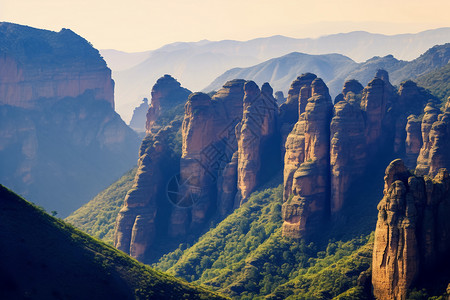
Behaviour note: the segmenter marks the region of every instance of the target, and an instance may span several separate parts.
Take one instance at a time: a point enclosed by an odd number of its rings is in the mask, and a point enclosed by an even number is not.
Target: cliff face
[[[260,90],[252,80],[245,84],[244,89],[245,95],[243,101],[244,110],[242,120],[236,127],[236,132],[238,144],[237,189],[238,187],[237,202],[244,203],[260,181],[260,176],[262,157],[264,156],[263,152],[274,146],[270,143],[274,141],[275,132],[277,128],[277,121],[278,109],[275,98],[272,96],[273,91],[269,84],[265,83]],[[278,154],[275,151],[274,156]]]
[[[162,105],[167,96],[168,85],[161,86],[160,79],[153,89],[152,96],[153,110],[151,105],[147,117],[147,136],[142,143],[139,163],[139,169],[135,179],[135,186],[128,194],[124,205],[116,221],[115,246],[140,260],[151,261],[154,248],[162,241],[184,240],[199,233],[213,217],[221,219],[244,202],[259,184],[263,183],[277,172],[280,166],[280,145],[277,120],[278,116],[278,108],[271,87],[266,83],[260,89],[254,82],[236,79],[228,82],[215,94],[211,97],[203,93],[194,93],[190,95],[184,107],[184,115],[181,128],[177,131],[174,124],[169,131],[163,128],[155,135],[156,130],[167,108]],[[177,154],[175,136],[181,136],[181,155]],[[172,177],[165,175],[171,167]],[[155,151],[155,147],[157,143],[162,151]]]
[[[115,232],[115,239],[114,244],[116,248],[125,252],[138,259],[142,260],[145,256],[146,252],[152,245],[158,233],[158,230],[156,222],[157,216],[162,215],[168,203],[161,202],[165,199],[167,191],[166,188],[171,176],[177,171],[175,166],[177,162],[169,145],[171,135],[174,135],[180,126],[179,122],[174,121],[174,123],[159,130],[158,134],[152,135],[147,135],[143,141],[140,150],[140,156],[138,162],[138,169],[133,187],[126,196],[124,205],[120,211],[116,221]]]
[[[386,170],[384,196],[378,206],[379,212],[375,235],[372,269],[372,279],[374,295],[378,299],[406,299],[408,289],[412,288],[419,278],[431,275],[448,263],[448,252],[450,248],[450,224],[448,217],[450,210],[450,178],[446,169],[440,169],[434,178],[412,176],[405,167],[402,161],[398,159],[392,162]]]
[[[62,218],[94,196],[105,186],[132,167],[135,161],[139,142],[137,135],[131,130],[126,125],[114,111],[113,84],[110,71],[97,51],[85,40],[68,29],[64,29],[57,33],[9,23],[0,23],[0,106],[1,116],[0,137],[0,181],[50,211],[56,210]]]
[[[97,50],[93,48],[87,41],[68,29],[64,29],[57,33],[9,23],[0,23],[0,64],[2,68],[0,72],[0,105],[9,105],[29,109],[37,109],[41,106],[42,98],[52,100],[61,99],[65,97],[77,97],[89,90],[93,91],[94,99],[106,101],[114,108],[114,83],[111,78],[111,72]]]
[[[329,175],[329,149],[330,137],[329,126],[332,113],[332,104],[331,99],[328,93],[328,89],[321,79],[315,79],[311,84],[311,96],[307,101],[305,111],[301,116],[299,122],[295,125],[297,130],[289,140],[297,145],[293,146],[289,146],[290,151],[286,153],[286,157],[296,163],[303,159],[298,168],[293,175],[285,171],[285,179],[289,180],[292,175],[292,191],[287,197],[287,201],[283,205],[283,235],[298,238],[304,236],[310,227],[319,227],[326,216],[329,199],[330,178]],[[299,132],[302,128],[304,132]],[[299,148],[304,145],[304,149]],[[285,192],[287,190],[285,182]]]
[[[169,123],[177,114],[182,112],[182,107],[191,92],[187,89],[182,87],[178,81],[171,76],[167,74],[157,80],[151,91],[151,101],[146,117],[146,129],[147,133],[151,133],[151,131],[156,125],[160,125],[163,123]]]
[[[282,149],[282,153],[283,157],[285,153],[285,143],[287,138],[293,127],[299,119],[299,117],[305,110],[308,98],[311,96],[311,88],[310,86],[313,80],[317,78],[316,74],[306,73],[298,77],[292,83],[288,92],[288,96],[286,101],[280,106],[279,111],[279,122],[281,138]]]
[[[364,88],[356,80],[350,80],[345,83],[342,93],[335,98],[334,109],[330,101],[316,103],[317,94],[329,99],[327,86],[316,78],[310,85],[301,86],[298,93],[290,93],[298,98],[299,119],[286,139],[284,175],[283,236],[298,238],[311,236],[328,220],[339,219],[339,213],[347,202],[351,188],[370,175],[369,169],[378,168],[377,163],[395,153],[412,161],[416,159],[423,142],[419,134],[419,120],[413,117],[407,118],[412,114],[420,115],[430,95],[410,80],[400,85],[399,93],[390,83],[388,73],[380,69],[373,80]],[[316,114],[319,110],[311,110],[314,106],[327,108]],[[298,88],[300,76],[292,86]],[[303,110],[304,101],[308,103]]]

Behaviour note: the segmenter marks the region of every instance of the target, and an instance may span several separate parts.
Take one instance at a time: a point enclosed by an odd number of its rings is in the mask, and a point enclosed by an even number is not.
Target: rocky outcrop
[[[161,125],[161,124],[166,125],[175,117],[172,111],[176,106],[183,106],[186,100],[191,93],[188,89],[181,87],[181,84],[171,76],[167,74],[160,78],[159,78],[153,87],[151,93],[151,102],[147,113],[146,130],[149,134],[156,124]]]
[[[237,183],[238,192],[237,196],[241,204],[246,201],[248,197],[260,181],[259,174],[261,170],[261,162],[264,155],[263,152],[275,147],[269,142],[274,140],[274,136],[277,129],[277,119],[278,111],[276,101],[272,94],[273,90],[268,83],[264,84],[261,89],[252,81],[247,81],[244,87],[245,95],[243,101],[244,110],[242,120],[236,127],[236,133],[238,144],[238,159],[237,174],[238,178]]]
[[[158,134],[152,135],[147,135],[143,141],[140,150],[138,164],[138,169],[132,189],[127,194],[124,204],[117,217],[115,228],[114,246],[118,249],[123,251],[140,260],[144,259],[146,252],[153,243],[157,235],[161,230],[156,221],[158,214],[164,213],[164,207],[168,206],[166,202],[162,202],[167,196],[167,184],[176,170],[176,159],[170,146],[171,140],[174,134],[178,131],[180,124],[176,122],[159,130]]]
[[[291,196],[292,192],[293,178],[295,172],[305,160],[305,126],[306,126],[304,113],[308,100],[312,94],[312,89],[311,85],[314,79],[316,79],[316,75],[308,73],[300,76],[292,83],[289,96],[291,95],[286,104],[280,105],[280,123],[282,124],[280,130],[282,139],[284,162],[284,200],[286,201]],[[290,130],[292,126],[289,122],[285,122],[287,113],[282,112],[288,109],[297,111],[297,119],[294,127]],[[297,107],[294,107],[294,103],[296,103]],[[297,97],[296,101],[293,100]]]
[[[277,101],[277,104],[280,105],[284,103],[285,101],[286,103],[287,98],[285,98],[284,93],[282,91],[278,91],[276,92],[275,92],[274,96]]]
[[[180,178],[183,183],[182,188],[179,192],[179,206],[174,208],[169,226],[169,234],[172,236],[181,236],[185,235],[189,224],[195,228],[204,223],[210,208],[213,204],[210,199],[213,197],[212,191],[213,179],[218,175],[211,173],[211,162],[208,155],[205,155],[205,148],[215,143],[216,137],[214,130],[214,108],[210,97],[203,93],[194,93],[190,95],[185,107],[185,114],[182,129],[182,153],[180,165]],[[189,199],[192,203],[182,204],[185,199]],[[191,220],[188,220],[188,209],[190,210]]]
[[[172,80],[166,75],[155,86],[152,92],[153,110],[151,106],[147,118],[147,135],[141,147],[139,166],[133,189],[129,192],[116,222],[115,246],[140,260],[147,261],[152,259],[152,249],[162,241],[184,240],[199,233],[212,218],[222,218],[244,202],[255,188],[269,178],[279,169],[280,145],[277,122],[278,110],[271,86],[265,83],[260,89],[254,82],[236,79],[228,82],[216,93],[211,97],[203,93],[192,93],[186,103],[181,129],[177,134],[175,125],[160,128],[160,120],[166,112],[162,104],[168,94],[160,90],[162,81]],[[176,160],[176,135],[181,135],[181,155],[177,164]],[[172,178],[168,173],[171,168]]]
[[[406,131],[405,152],[405,165],[410,169],[414,169],[416,165],[417,159],[421,149],[422,145],[422,136],[421,127],[422,121],[415,115],[410,115],[407,119]]]
[[[304,132],[295,132],[298,144],[294,147],[296,153],[305,157],[303,161],[293,175],[292,184],[292,193],[283,205],[282,213],[284,222],[283,225],[283,235],[288,237],[299,238],[306,236],[309,229],[314,227],[319,228],[321,223],[325,220],[328,209],[330,197],[329,155],[330,139],[329,125],[332,114],[332,105],[331,98],[328,93],[328,89],[321,79],[315,79],[311,84],[311,91],[312,97],[309,98],[304,113],[296,125],[298,130],[303,127]],[[292,152],[286,154],[289,160],[293,157]],[[298,148],[304,141],[304,150]],[[285,174],[285,178],[289,178],[290,174]],[[294,137],[291,138],[295,142]],[[298,159],[292,161],[298,161]]]
[[[293,82],[288,92],[288,96],[286,102],[281,105],[279,109],[279,122],[281,139],[282,151],[282,157],[285,153],[284,145],[289,134],[292,130],[294,125],[298,122],[300,114],[304,112],[308,98],[311,96],[308,92],[310,93],[310,86],[313,80],[317,78],[316,74],[306,73],[298,77]],[[301,95],[301,88],[305,88],[302,99],[299,99]],[[299,104],[301,101],[301,105]]]
[[[146,117],[149,107],[148,100],[147,98],[143,98],[142,102],[139,106],[134,109],[133,114],[131,120],[129,124],[130,127],[137,131],[143,131],[145,130],[146,122]]]
[[[393,118],[395,122],[394,152],[400,157],[406,157],[405,141],[407,134],[405,129],[407,125],[408,116],[412,114],[417,116],[422,114],[427,102],[433,99],[433,96],[431,95],[422,88],[418,87],[417,84],[409,80],[400,84],[397,101],[393,107]],[[408,161],[406,165],[411,165]]]
[[[349,101],[347,98],[352,96],[348,93],[353,93],[351,94],[356,95],[361,94],[364,88],[359,81],[358,81],[354,79],[350,79],[352,80],[347,80],[344,84],[344,86],[341,94],[337,95],[334,101],[335,105],[339,102],[344,100]]]
[[[380,78],[376,77],[371,81],[369,82],[367,87],[363,91],[361,103],[361,108],[364,112],[366,121],[365,131],[366,143],[371,150],[373,145],[379,144],[380,139],[383,135],[383,120],[385,120],[385,116],[387,111],[387,97],[385,97],[385,81]]]
[[[171,75],[165,75],[158,80],[152,89],[152,103],[147,114],[147,134],[142,142],[139,153],[138,168],[133,187],[128,193],[123,206],[116,220],[114,242],[115,247],[140,260],[144,260],[147,256],[149,251],[154,247],[156,241],[167,234],[170,219],[174,208],[185,204],[178,201],[187,201],[179,198],[180,172],[180,158],[174,145],[176,136],[181,130],[182,121],[173,116],[175,120],[166,125],[167,121],[165,119],[167,112],[186,102],[189,91],[181,86]],[[195,151],[196,143],[184,144],[182,151]],[[189,131],[189,124],[183,125],[183,131]],[[188,107],[190,112],[198,107]],[[200,137],[198,132],[195,138]],[[177,222],[183,221],[180,218]],[[209,97],[205,95],[209,101]]]
[[[449,100],[448,100],[443,113],[438,116],[438,120],[433,123],[429,136],[430,141],[431,143],[429,162],[430,167],[429,172],[429,176],[435,176],[441,168],[445,168],[450,169],[450,155],[449,151],[450,147],[450,109]]]
[[[354,180],[365,173],[367,164],[367,153],[366,142],[364,134],[364,118],[358,102],[354,102],[340,101],[334,105],[334,116],[331,122],[330,128],[331,134],[330,162],[331,172],[331,213],[334,214],[339,212],[342,208],[348,191]]]
[[[110,106],[114,109],[114,83],[111,78],[111,72],[97,50],[92,47],[87,41],[68,29],[63,29],[59,32],[48,31],[15,24],[1,22],[0,27],[0,63],[2,67],[0,71],[0,105],[8,105],[28,109],[40,109],[44,100],[53,103],[66,97],[76,98],[88,91],[92,92],[94,99],[108,102]]]
[[[0,23],[0,123],[0,181],[17,192],[50,211],[57,211],[59,216],[64,217],[82,205],[97,194],[106,186],[119,177],[136,163],[139,138],[121,119],[114,111],[114,84],[111,78],[111,72],[97,50],[84,39],[68,29],[55,32],[8,23]]]
[[[450,156],[448,152],[449,147],[450,127],[450,106],[450,98],[444,107],[442,112],[431,103],[428,104],[425,109],[425,114],[422,121],[422,131],[423,145],[417,160],[416,175],[426,175],[435,176],[440,168],[450,168]]]
[[[432,145],[431,141],[430,136],[431,129],[435,121],[436,122],[441,111],[437,108],[435,104],[429,102],[424,109],[424,115],[422,118],[421,126],[422,138],[422,146],[420,150],[419,155],[417,159],[416,174],[419,175],[424,175],[428,174],[429,170],[429,164],[430,152]]]
[[[450,178],[448,172],[442,168],[434,178],[412,176],[401,160],[397,159],[390,164],[386,170],[384,196],[378,206],[379,211],[375,234],[372,268],[372,279],[374,296],[378,299],[406,299],[408,289],[412,288],[419,279],[432,275],[448,263],[448,252],[450,248],[450,222],[448,218],[450,211]]]
[[[283,235],[296,238],[305,237],[317,230],[320,222],[308,224],[308,219],[311,214],[309,207],[311,202],[318,215],[325,216],[323,220],[340,220],[340,213],[350,195],[351,188],[365,183],[372,170],[377,169],[385,157],[389,157],[396,153],[407,159],[413,169],[421,146],[420,120],[414,117],[406,118],[412,113],[419,115],[430,97],[428,93],[409,80],[401,84],[399,92],[390,84],[388,72],[379,69],[374,79],[364,89],[356,80],[350,80],[345,83],[342,93],[336,97],[332,115],[313,136],[313,141],[322,135],[328,137],[320,142],[320,157],[329,158],[328,162],[323,164],[311,158],[310,153],[317,150],[308,141],[312,137],[307,133],[314,125],[314,118],[308,117],[308,106],[316,93],[325,95],[327,91],[325,84],[312,88],[312,84],[302,86],[299,90],[299,119],[286,139],[284,176]],[[307,190],[309,185],[315,186],[315,190]],[[305,101],[309,102],[303,114]],[[298,88],[300,79],[293,86]],[[315,202],[316,197],[324,200]],[[322,198],[322,193],[327,194]],[[325,176],[320,174],[330,174]]]

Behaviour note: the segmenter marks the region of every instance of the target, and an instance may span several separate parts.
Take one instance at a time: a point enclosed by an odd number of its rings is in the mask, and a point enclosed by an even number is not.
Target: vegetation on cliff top
[[[23,64],[42,64],[48,66],[54,66],[72,64],[82,67],[97,68],[106,68],[106,63],[100,55],[99,51],[94,48],[89,42],[69,29],[63,29],[58,32],[48,30],[38,29],[27,26],[4,22],[0,22],[0,53],[4,53],[13,57]]]
[[[415,80],[419,86],[421,86],[427,89],[434,95],[438,97],[444,103],[450,95],[450,63],[443,67],[420,77]]]
[[[66,298],[83,299],[222,299],[220,295],[211,292],[202,287],[187,283],[173,277],[154,270],[140,263],[114,248],[83,233],[64,222],[49,215],[4,187],[0,184],[0,252],[6,259],[2,261],[0,276],[0,289],[3,297],[8,299],[19,298],[23,296],[36,299]]]

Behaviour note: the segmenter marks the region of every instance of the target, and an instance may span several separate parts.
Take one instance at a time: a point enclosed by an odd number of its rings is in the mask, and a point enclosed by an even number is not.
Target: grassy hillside
[[[204,235],[191,248],[181,244],[177,250],[162,257],[154,267],[196,283],[201,283],[230,296],[235,299],[261,299],[266,295],[278,300],[293,295],[308,295],[305,299],[330,299],[343,293],[356,294],[362,297],[366,294],[362,283],[358,283],[358,277],[370,268],[372,246],[368,235],[360,235],[344,242],[332,240],[319,247],[317,243],[298,242],[281,237],[281,224],[282,184],[255,193],[250,197],[249,201]]]
[[[432,94],[436,96],[444,102],[450,95],[450,63],[445,66],[437,70],[431,72],[419,77],[415,80],[419,86],[421,86],[429,90]]]
[[[112,244],[114,236],[114,228],[115,220],[119,211],[123,205],[124,199],[128,191],[132,187],[137,168],[135,167],[124,175],[117,181],[99,194],[89,202],[74,212],[64,220],[92,236],[99,238],[108,243]]]
[[[0,184],[0,252],[3,260],[0,266],[0,299],[158,299],[224,299],[219,295],[215,294],[202,287],[193,285],[149,268],[110,246],[83,233],[64,222],[49,215],[4,187]]]

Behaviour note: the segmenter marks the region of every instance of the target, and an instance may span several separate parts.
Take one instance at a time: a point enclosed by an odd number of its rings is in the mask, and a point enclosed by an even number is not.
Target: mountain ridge
[[[157,58],[149,57],[139,64],[144,66],[139,71],[138,65],[123,71],[117,72],[113,68],[113,77],[116,82],[117,108],[124,120],[128,121],[134,108],[142,98],[148,97],[148,87],[164,74],[171,74],[191,90],[202,90],[211,82],[211,78],[215,78],[227,70],[234,67],[248,67],[255,64],[296,51],[311,54],[325,54],[335,52],[348,56],[357,61],[364,61],[374,56],[383,56],[391,54],[400,59],[410,60],[415,58],[434,45],[450,42],[450,26],[411,34],[395,35],[369,34],[378,40],[367,42],[366,32],[353,32],[323,36],[313,39],[298,39],[281,36],[263,37],[246,41],[224,40],[220,41],[178,42],[166,45],[151,51],[151,54],[159,53]],[[198,59],[198,55],[207,55],[211,56],[206,61]],[[184,59],[180,61],[175,54],[176,51],[184,55]],[[173,64],[179,65],[177,69]]]

